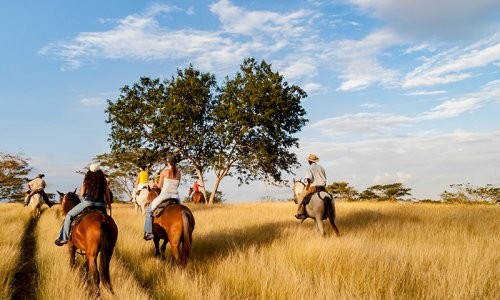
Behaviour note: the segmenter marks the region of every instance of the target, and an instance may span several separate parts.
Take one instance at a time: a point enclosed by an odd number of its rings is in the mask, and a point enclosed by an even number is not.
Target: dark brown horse
[[[91,212],[87,213],[75,227],[72,227],[71,236],[68,244],[71,266],[75,266],[75,254],[77,249],[85,252],[87,270],[94,289],[98,292],[99,282],[102,282],[103,286],[113,293],[110,278],[109,265],[117,239],[118,231],[116,224],[110,216],[100,211],[94,210]],[[75,192],[70,192],[66,194],[58,192],[61,198],[61,203],[64,216],[75,206],[81,202],[78,196]],[[97,266],[97,258],[99,254],[99,266]]]
[[[190,186],[188,193],[188,195],[191,195],[192,192],[193,194],[193,195],[191,197],[192,202],[197,203],[205,203],[205,198],[203,193],[198,191],[199,192],[195,192],[193,193],[193,188],[191,187]]]
[[[164,210],[160,217],[154,218],[153,223],[153,232],[154,236],[153,240],[155,245],[155,255],[159,256],[162,252],[165,256],[166,243],[170,242],[174,259],[178,266],[182,267],[186,267],[192,248],[192,234],[195,224],[194,216],[188,207],[180,204],[169,204]],[[157,189],[153,189],[149,194],[148,199],[150,203],[159,195],[159,191]],[[162,238],[164,240],[160,251],[159,242]],[[182,245],[182,254],[181,251],[181,243]]]

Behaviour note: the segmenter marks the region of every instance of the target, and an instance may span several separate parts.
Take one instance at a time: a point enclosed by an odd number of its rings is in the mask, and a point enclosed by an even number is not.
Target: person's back
[[[45,188],[46,186],[46,185],[45,181],[41,178],[37,177],[29,182],[28,185],[31,191],[32,190],[41,190]]]

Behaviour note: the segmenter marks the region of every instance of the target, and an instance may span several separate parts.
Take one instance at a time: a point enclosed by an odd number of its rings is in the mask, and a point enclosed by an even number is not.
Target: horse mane
[[[79,196],[74,192],[69,192],[65,194],[64,195],[61,202],[63,210],[63,214],[65,215],[75,206],[81,202]]]

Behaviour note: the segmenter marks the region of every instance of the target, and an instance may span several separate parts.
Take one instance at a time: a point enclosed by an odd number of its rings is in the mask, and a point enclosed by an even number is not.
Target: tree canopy
[[[121,90],[121,94],[116,101],[108,100],[108,121],[111,125],[110,139],[113,152],[140,152],[147,153],[144,157],[151,163],[165,160],[168,155],[176,155],[193,169],[201,185],[205,186],[204,175],[211,169],[216,177],[209,202],[213,203],[220,182],[226,175],[237,176],[241,183],[247,183],[252,180],[259,179],[275,183],[282,183],[282,172],[290,173],[292,168],[298,165],[296,155],[290,152],[290,148],[298,146],[298,139],[293,136],[308,121],[304,118],[305,112],[300,102],[307,94],[297,86],[288,84],[278,72],[272,71],[271,66],[264,61],[258,63],[254,58],[245,60],[234,78],[227,77],[221,87],[218,86],[214,75],[196,70],[191,66],[183,70],[177,70],[177,74],[168,80],[152,79],[145,77],[131,87],[125,85]]]
[[[28,180],[27,176],[31,169],[28,163],[28,158],[24,158],[22,154],[12,154],[0,152],[0,199],[13,200],[21,200],[24,196],[25,184]]]

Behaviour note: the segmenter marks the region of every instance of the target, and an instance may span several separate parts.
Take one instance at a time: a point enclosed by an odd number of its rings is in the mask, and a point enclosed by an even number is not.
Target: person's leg
[[[149,240],[153,238],[153,232],[152,234],[153,228],[153,226],[152,205],[149,205],[146,210],[145,215],[144,235],[144,239]]]
[[[44,201],[49,207],[49,208],[53,206],[54,204],[54,203],[50,201],[47,195],[44,190],[40,190],[42,191],[40,192]]]
[[[93,204],[89,201],[83,201],[77,205],[72,209],[69,211],[64,220],[63,226],[61,230],[60,235],[58,239],[56,242],[57,245],[61,245],[67,243],[71,224],[72,219],[78,214],[83,211],[86,207],[90,206]]]

